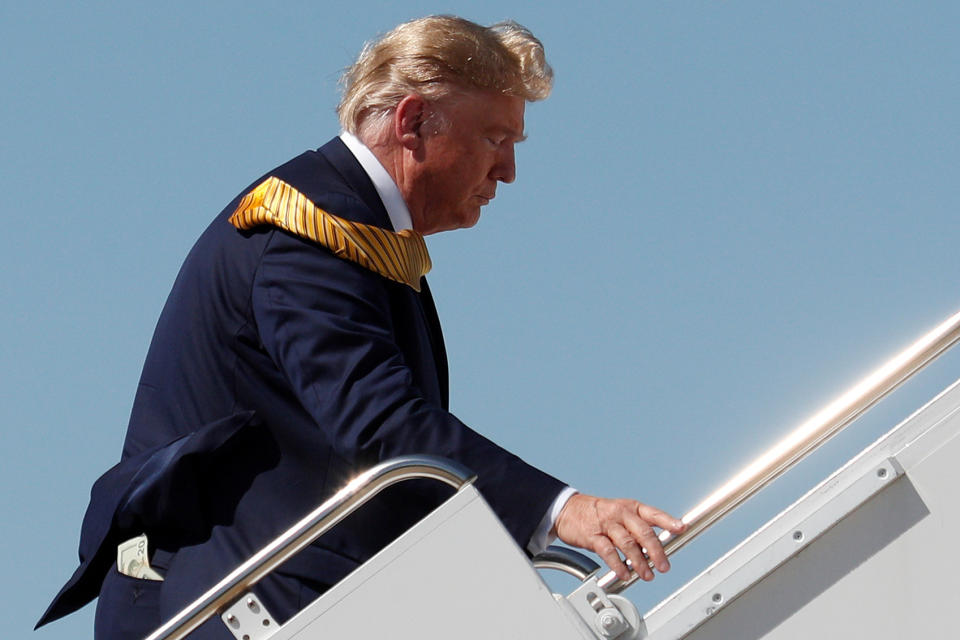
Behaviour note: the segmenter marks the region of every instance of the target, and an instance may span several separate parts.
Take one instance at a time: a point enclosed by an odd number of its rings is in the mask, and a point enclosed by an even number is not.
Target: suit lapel
[[[378,217],[371,221],[358,221],[373,224],[389,230],[393,229],[387,212],[372,182],[357,160],[338,136],[326,144],[318,150],[330,163],[342,177],[344,181]],[[408,294],[414,296],[417,302],[416,306],[420,311],[420,320],[425,327],[431,348],[441,396],[441,406],[448,410],[449,395],[448,363],[439,319],[426,278],[422,278],[421,283],[422,289],[420,294],[408,289]]]
[[[444,410],[449,410],[449,393],[448,364],[442,332],[434,302],[425,277],[421,281],[421,293],[417,296],[424,314],[429,336],[436,369],[441,396],[441,405]]]

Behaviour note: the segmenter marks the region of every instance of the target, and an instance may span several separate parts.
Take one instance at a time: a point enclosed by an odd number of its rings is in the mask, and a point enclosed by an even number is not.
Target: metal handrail
[[[584,554],[576,550],[551,544],[542,552],[533,557],[532,564],[537,569],[551,569],[561,571],[573,576],[582,582],[599,570],[600,565]]]
[[[659,537],[667,555],[671,555],[691,541],[715,522],[726,515],[828,440],[905,381],[960,340],[960,311],[922,337],[851,388],[799,426],[785,438],[755,460],[681,518],[687,527],[681,534],[675,535],[667,531],[661,532]],[[637,581],[640,576],[632,570],[630,579],[622,581],[611,571],[598,579],[598,586],[608,593],[619,593]]]
[[[434,456],[405,456],[379,464],[360,474],[334,495],[301,520],[256,553],[203,595],[155,631],[145,640],[180,640],[221,609],[229,605],[275,568],[304,548],[384,489],[401,481],[418,478],[438,480],[458,489],[476,479],[473,473],[458,463]]]

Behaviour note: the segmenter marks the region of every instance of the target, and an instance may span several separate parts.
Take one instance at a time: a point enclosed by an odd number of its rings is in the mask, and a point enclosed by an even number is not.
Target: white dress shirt
[[[354,135],[345,131],[339,136],[357,160],[372,182],[389,216],[394,232],[413,228],[411,215],[399,189],[393,179],[369,148]]]

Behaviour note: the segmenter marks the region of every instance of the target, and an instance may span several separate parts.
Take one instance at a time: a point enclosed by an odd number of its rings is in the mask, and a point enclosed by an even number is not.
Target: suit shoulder
[[[359,222],[382,225],[378,215],[371,206],[371,195],[359,191],[372,189],[372,184],[357,185],[356,167],[340,166],[320,151],[308,151],[281,166],[269,174],[289,184],[317,206],[332,214]]]

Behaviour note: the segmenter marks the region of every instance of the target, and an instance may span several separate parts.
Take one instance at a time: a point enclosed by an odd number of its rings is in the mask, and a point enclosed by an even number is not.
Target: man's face
[[[411,192],[408,200],[415,229],[424,234],[474,226],[480,217],[480,208],[495,197],[497,182],[513,183],[516,174],[514,146],[523,139],[525,101],[520,98],[499,94],[474,92],[444,101],[440,109],[446,122],[437,132],[429,121],[422,126],[423,145],[413,154],[410,166]]]

